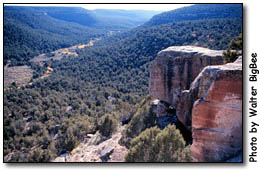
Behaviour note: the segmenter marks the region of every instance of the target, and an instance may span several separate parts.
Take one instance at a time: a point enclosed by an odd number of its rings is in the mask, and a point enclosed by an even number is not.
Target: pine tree
[[[134,138],[131,143],[131,146],[125,158],[125,162],[188,162],[192,161],[189,151],[189,147],[185,146],[185,142],[179,130],[178,131],[174,125],[168,125],[165,129],[161,131],[158,127],[154,127],[147,129],[141,133],[138,137]]]
[[[118,123],[117,120],[113,118],[110,114],[108,114],[103,116],[102,115],[100,123],[99,130],[102,135],[107,137],[113,135],[111,134],[117,130]]]
[[[238,37],[232,40],[231,41],[229,45],[229,48],[224,52],[223,53],[223,57],[224,63],[228,63],[233,62],[240,56],[242,55],[243,44],[242,39],[242,35],[241,33]]]

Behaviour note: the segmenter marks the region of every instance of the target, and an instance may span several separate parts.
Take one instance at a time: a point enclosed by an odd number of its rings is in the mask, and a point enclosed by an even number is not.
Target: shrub
[[[231,41],[229,44],[229,48],[225,51],[223,53],[223,57],[224,63],[227,63],[234,62],[238,57],[242,55],[243,44],[242,39],[242,35],[241,33],[238,37],[232,40]]]
[[[156,115],[152,112],[150,104],[152,100],[152,97],[150,96],[146,96],[140,103],[138,107],[138,109],[131,120],[127,125],[125,129],[122,133],[122,136],[119,142],[120,144],[125,146],[128,148],[130,147],[130,143],[132,139],[136,137],[143,131],[147,128],[153,127],[155,125]]]
[[[73,128],[71,127],[69,127],[66,132],[65,142],[66,150],[67,151],[72,151],[79,143],[79,142],[78,138],[74,135],[73,130]]]
[[[28,158],[25,160],[22,161],[35,162],[47,162],[51,159],[51,155],[49,151],[47,150],[43,150],[39,148],[36,148],[36,149],[29,153]]]
[[[117,130],[118,122],[117,120],[110,115],[108,114],[107,114],[103,116],[102,115],[101,120],[99,124],[99,130],[102,135],[108,137],[112,135],[112,133],[116,131]]]
[[[168,125],[165,129],[161,131],[158,127],[154,127],[147,129],[141,133],[138,137],[134,138],[131,142],[131,146],[125,158],[125,162],[188,162],[192,161],[189,151],[189,147],[185,146],[185,142],[179,130],[178,131],[174,125]]]

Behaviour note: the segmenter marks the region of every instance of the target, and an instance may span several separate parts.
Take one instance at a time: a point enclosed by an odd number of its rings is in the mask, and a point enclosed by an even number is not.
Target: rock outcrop
[[[212,50],[200,47],[190,46],[173,46],[159,52],[156,58],[152,64],[150,69],[149,92],[151,96],[158,99],[166,102],[170,104],[173,109],[175,110],[179,120],[180,120],[187,129],[191,130],[191,109],[194,101],[191,99],[195,98],[188,91],[192,82],[202,70],[205,66],[212,65],[218,65],[223,63],[222,54],[223,51]]]
[[[191,46],[173,46],[159,52],[156,58],[152,64],[150,68],[150,73],[149,92],[151,96],[160,100],[167,102],[176,110],[178,102],[183,90],[189,89],[192,82],[205,66],[223,64],[222,55],[222,51],[217,51],[199,47]]]
[[[186,46],[180,47],[170,47],[158,53],[157,57],[151,66],[150,71],[149,91],[151,96],[158,99],[157,103],[163,101],[170,104],[171,108],[176,111],[177,118],[188,130],[192,131],[192,142],[191,151],[194,161],[205,162],[232,161],[241,159],[242,145],[242,57],[233,63],[223,65],[222,56],[222,51],[216,51],[198,47]],[[165,110],[159,107],[156,113],[166,115]]]
[[[110,155],[113,153],[114,149],[112,146],[104,146],[103,149],[100,154],[100,160],[101,158],[102,162],[106,162],[110,159]]]
[[[203,69],[203,70],[193,83],[193,85],[190,90],[191,92],[197,91],[197,100],[194,102],[192,110],[192,133],[193,143],[191,147],[191,152],[194,159],[199,162],[212,161],[220,161],[227,160],[238,155],[242,152],[242,82],[242,56],[236,62],[224,65],[213,66],[209,66]]]
[[[208,83],[206,82],[204,82],[203,86],[200,82],[201,78],[201,75],[199,75],[193,82],[190,86],[190,89],[188,90],[183,90],[177,105],[177,110],[176,114],[177,114],[179,120],[184,124],[187,129],[191,130],[191,123],[192,115],[191,115],[194,102],[198,99],[200,94],[198,93],[202,93],[203,90],[202,89],[210,85],[204,85]],[[236,67],[242,67],[242,57],[241,57],[234,63],[232,63],[225,65],[220,66],[223,67],[230,68],[231,70],[235,68],[234,65],[236,65]],[[215,66],[211,68],[215,68],[219,66]],[[213,77],[216,75],[210,75]]]

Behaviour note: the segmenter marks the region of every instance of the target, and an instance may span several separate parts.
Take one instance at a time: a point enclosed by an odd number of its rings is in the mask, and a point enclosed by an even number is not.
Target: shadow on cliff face
[[[168,126],[169,124],[173,124],[175,125],[177,129],[179,129],[186,142],[186,145],[188,145],[192,144],[192,133],[181,123],[176,114],[176,110],[170,106],[167,102],[162,101],[158,101],[160,102],[156,105],[158,106],[153,106],[156,107],[152,110],[154,110],[154,114],[158,115],[157,116],[155,123],[161,130]],[[160,116],[160,112],[159,114],[158,111],[157,107],[160,107],[160,104],[163,104],[165,109],[163,116]]]
[[[192,143],[192,135],[191,131],[187,130],[187,128],[178,120],[176,124],[175,124],[177,129],[179,129],[184,138],[185,142],[186,140],[186,145],[191,145]]]

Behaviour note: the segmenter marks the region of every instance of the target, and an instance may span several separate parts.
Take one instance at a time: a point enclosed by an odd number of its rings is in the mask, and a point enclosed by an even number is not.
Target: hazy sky
[[[153,10],[166,11],[171,10],[182,7],[186,6],[190,6],[191,5],[183,4],[97,4],[90,4],[84,5],[82,4],[81,6],[87,9],[118,9],[135,10],[137,9],[142,10]]]
[[[73,6],[82,7],[86,9],[92,10],[93,9],[116,9],[135,10],[154,10],[163,11],[167,11],[182,7],[187,6],[191,6],[187,4],[47,4],[41,5],[43,4],[31,4],[25,5],[27,4],[17,5],[19,6]]]

